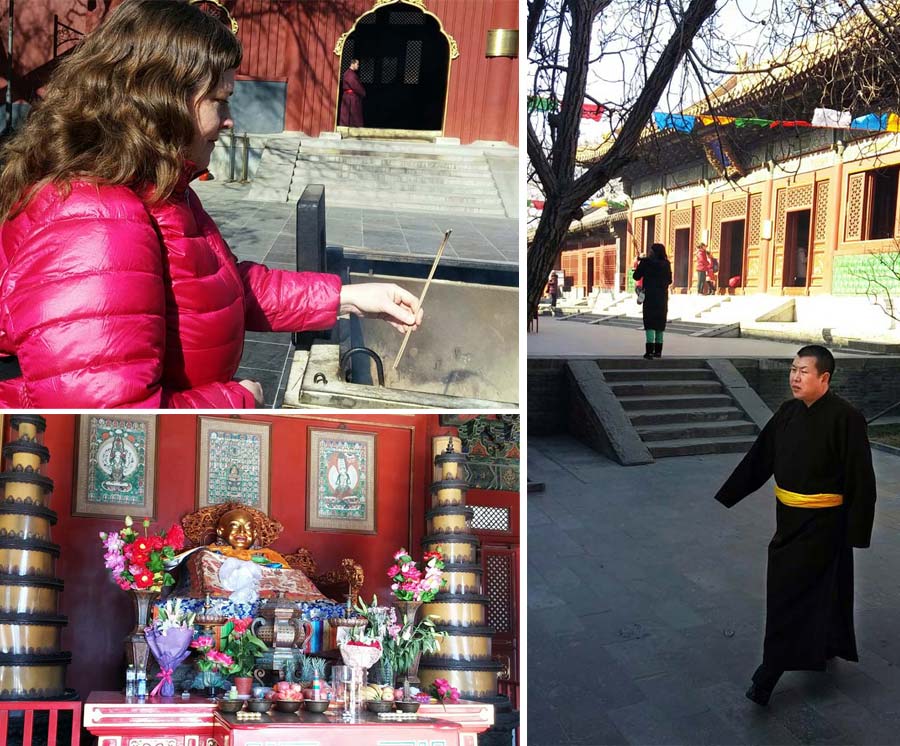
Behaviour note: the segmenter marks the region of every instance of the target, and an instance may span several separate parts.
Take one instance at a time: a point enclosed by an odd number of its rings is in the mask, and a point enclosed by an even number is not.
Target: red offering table
[[[460,724],[428,718],[405,721],[380,720],[374,713],[364,713],[357,722],[343,722],[338,713],[317,715],[301,711],[297,714],[274,712],[262,715],[260,720],[238,720],[235,715],[216,712],[214,719],[214,735],[217,746],[289,746],[366,746],[461,746]]]
[[[142,701],[133,698],[128,701],[121,692],[91,692],[84,706],[84,727],[99,740],[97,746],[131,746],[133,739],[142,746],[210,746],[223,743],[214,734],[214,726],[217,721],[220,735],[228,717],[216,712],[214,703],[204,697],[192,696],[188,699],[149,697]],[[494,713],[492,705],[479,702],[463,701],[455,705],[447,705],[446,710],[439,704],[421,706],[417,714],[423,718],[443,720],[443,730],[430,730],[431,736],[413,735],[408,726],[426,721],[380,722],[374,714],[374,727],[392,729],[396,726],[404,730],[390,730],[384,742],[443,744],[447,746],[477,746],[477,736],[493,725]],[[340,737],[336,729],[345,724],[338,722],[316,720],[316,716],[301,711],[302,717],[274,712],[270,719],[285,718],[295,726],[303,717],[323,730],[312,733],[315,738],[310,739],[303,733],[303,742],[315,743],[327,733],[327,740],[320,743],[343,743],[330,739]],[[245,721],[234,728],[259,727],[261,721]],[[290,742],[296,743],[299,733],[296,727],[292,727]],[[352,731],[351,739],[364,736],[363,731]],[[362,744],[360,740],[345,741]],[[380,743],[372,740],[365,743]],[[348,724],[358,728],[359,724]]]

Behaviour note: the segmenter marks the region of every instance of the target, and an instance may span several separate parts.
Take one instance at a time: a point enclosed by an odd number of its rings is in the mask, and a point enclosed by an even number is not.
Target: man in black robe
[[[870,543],[876,495],[875,481],[865,417],[847,402],[828,390],[834,367],[834,358],[826,348],[812,344],[799,350],[792,364],[789,378],[794,399],[784,403],[766,425],[754,445],[714,497],[728,508],[764,485],[774,473],[776,499],[776,532],[768,547],[767,608],[763,661],[755,673],[746,697],[765,706],[781,674],[787,670],[825,670],[825,661],[837,655],[849,661],[858,661],[853,621],[853,547],[866,548]]]
[[[358,59],[353,59],[349,67],[343,75],[341,85],[342,95],[339,116],[339,126],[360,127],[364,126],[362,99],[366,97],[366,91],[359,78],[358,71],[360,63]]]

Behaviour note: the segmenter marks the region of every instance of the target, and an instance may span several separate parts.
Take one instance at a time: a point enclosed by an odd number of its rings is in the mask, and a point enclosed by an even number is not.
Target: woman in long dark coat
[[[655,242],[649,249],[648,256],[640,260],[632,275],[635,280],[643,280],[643,287],[645,295],[643,306],[643,317],[646,340],[644,359],[661,358],[663,343],[663,334],[666,328],[668,297],[668,287],[672,282],[671,262],[667,259],[664,245]]]

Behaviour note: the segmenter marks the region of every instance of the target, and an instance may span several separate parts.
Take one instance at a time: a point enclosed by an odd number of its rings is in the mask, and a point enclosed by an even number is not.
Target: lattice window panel
[[[405,61],[404,84],[418,84],[420,80],[420,76],[423,45],[422,40],[408,40],[407,44]]]
[[[509,508],[472,505],[474,512],[471,526],[473,530],[479,530],[501,532],[509,532],[511,528]],[[595,283],[598,278],[595,270]]]
[[[851,175],[848,180],[848,191],[845,228],[845,241],[857,241],[862,240],[862,235],[864,200],[865,173],[857,173]]]
[[[816,197],[815,216],[814,241],[818,243],[826,242],[827,237],[828,209],[829,186],[829,182],[823,181],[816,184]]]
[[[670,229],[669,236],[669,243],[670,251],[674,252],[675,242],[675,230],[687,227],[689,228],[691,224],[692,212],[690,207],[685,209],[671,211],[669,225]]]
[[[786,191],[786,210],[812,208],[814,184],[807,184],[809,185],[795,187],[791,188]]]
[[[748,227],[748,246],[758,246],[761,239],[761,204],[762,198],[761,194],[754,194],[750,196],[749,220]]]
[[[498,633],[512,633],[511,596],[511,558],[506,555],[491,554],[486,557],[486,566],[485,591],[489,599],[487,611],[487,624],[495,628]]]
[[[358,21],[358,25],[363,24],[376,24],[377,22],[376,13],[371,13],[364,16]]]
[[[738,218],[745,218],[746,214],[746,201],[743,199],[724,201],[722,204],[722,208],[721,221]]]
[[[661,242],[662,238],[662,214],[660,214],[655,216],[654,237],[654,242]]]
[[[375,60],[371,58],[360,60],[360,65],[358,71],[357,71],[361,81],[364,83],[372,83],[375,79]]]
[[[715,202],[712,204],[711,217],[711,223],[710,240],[708,248],[712,254],[717,257],[720,253],[721,233],[721,226],[722,202]]]
[[[381,78],[381,84],[389,84],[395,82],[398,74],[399,66],[399,59],[396,57],[386,57],[382,59]]]
[[[786,194],[788,190],[784,189],[778,189],[776,197],[776,213],[775,220],[776,226],[774,251],[772,269],[771,283],[773,287],[779,287],[783,285],[782,276],[783,262],[786,237]]]
[[[390,13],[389,22],[392,25],[423,25],[425,22],[425,14],[419,11],[394,11]]]

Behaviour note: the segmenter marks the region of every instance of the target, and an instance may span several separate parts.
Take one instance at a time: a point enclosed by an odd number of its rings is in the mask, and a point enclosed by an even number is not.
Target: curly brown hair
[[[65,196],[72,181],[82,179],[113,185],[152,186],[143,197],[154,204],[168,199],[181,176],[185,150],[194,136],[192,100],[214,89],[225,71],[239,66],[243,54],[240,42],[224,24],[183,0],[126,0],[101,27],[89,34],[51,76],[44,100],[35,108],[22,130],[9,140],[0,153],[0,222],[20,212],[40,187],[55,182]]]

